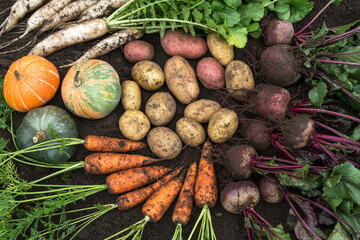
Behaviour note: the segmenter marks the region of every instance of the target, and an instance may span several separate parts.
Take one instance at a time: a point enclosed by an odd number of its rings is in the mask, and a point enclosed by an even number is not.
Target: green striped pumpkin
[[[69,69],[63,81],[61,89],[63,101],[68,109],[77,116],[89,119],[99,119],[105,117],[115,109],[119,103],[121,96],[121,87],[118,74],[112,66],[106,62],[100,60],[90,59],[76,64]]]

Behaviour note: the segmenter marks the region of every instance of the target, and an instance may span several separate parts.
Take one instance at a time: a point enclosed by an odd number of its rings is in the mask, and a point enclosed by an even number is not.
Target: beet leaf
[[[333,230],[328,239],[329,240],[350,240],[352,239],[348,233],[346,231],[343,226],[340,222],[337,222]]]

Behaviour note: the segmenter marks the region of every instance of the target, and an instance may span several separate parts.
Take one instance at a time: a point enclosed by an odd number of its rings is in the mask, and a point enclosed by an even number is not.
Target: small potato
[[[149,133],[147,137],[147,141],[148,145],[153,153],[160,158],[168,159],[172,159],[177,157],[180,153],[182,149],[182,142],[178,135],[173,131],[169,128],[165,127],[157,127],[152,129]]]
[[[127,139],[134,140],[140,140],[144,138],[149,131],[150,129],[150,122],[144,113],[138,110],[128,110],[124,112],[124,114],[120,117],[119,122],[119,127],[121,132]]]
[[[198,36],[194,36],[189,33],[185,33],[183,30],[179,30],[173,31],[169,28],[165,33],[164,37],[160,39],[162,46],[164,50],[168,55],[173,56],[178,55],[190,59],[195,59],[199,58],[203,56],[207,53],[208,48],[206,42],[203,38]]]
[[[194,69],[192,67],[186,59],[180,56],[174,56],[167,60],[164,68],[166,83],[168,87],[171,92],[180,102],[184,104],[188,104],[196,100],[200,92],[200,90]]]
[[[144,60],[137,63],[133,66],[131,74],[134,81],[135,80],[139,85],[139,86],[146,90],[153,91],[154,91],[158,89],[163,86],[165,80],[164,77],[164,73],[160,66],[156,63],[151,61],[145,60]]]
[[[180,137],[184,144],[194,147],[198,146],[204,142],[206,137],[204,129],[200,123],[190,118],[183,117],[176,122],[176,132]]]
[[[207,43],[209,50],[213,57],[219,61],[223,66],[227,66],[230,62],[234,60],[234,47],[230,45],[224,40],[223,40],[214,32],[212,32],[207,35]]]
[[[221,88],[225,85],[224,70],[223,66],[214,58],[210,57],[208,57],[200,60],[197,65],[197,76],[206,89],[217,89]]]
[[[184,115],[185,117],[193,119],[200,123],[206,123],[210,121],[211,116],[221,108],[221,106],[218,102],[210,100],[204,99],[200,99],[190,104],[186,107],[184,111]]]
[[[174,99],[170,93],[166,92],[157,92],[151,96],[146,104],[145,109],[145,113],[149,119],[152,125],[157,126],[161,126],[165,125],[172,120],[176,112],[176,103]]]
[[[133,40],[126,44],[124,48],[124,55],[125,59],[132,63],[135,63],[139,61],[146,60],[152,60],[154,56],[154,50],[153,46],[149,43],[142,40]]]
[[[251,70],[249,66],[245,63],[239,60],[235,60],[230,63],[227,66],[225,70],[225,81],[227,90],[231,95],[234,99],[240,100],[247,96],[249,92],[250,91],[245,91],[254,89],[255,85],[254,78]],[[247,89],[243,91],[239,89]]]
[[[121,102],[124,109],[127,110],[139,110],[141,106],[141,91],[139,86],[135,81],[127,80],[122,83],[122,85]]]
[[[208,131],[208,135],[213,142],[218,143],[222,143],[226,141],[232,137],[235,133],[238,127],[238,118],[236,113],[232,110],[224,108],[222,108],[215,113],[214,113],[210,119],[208,126],[207,133]]]

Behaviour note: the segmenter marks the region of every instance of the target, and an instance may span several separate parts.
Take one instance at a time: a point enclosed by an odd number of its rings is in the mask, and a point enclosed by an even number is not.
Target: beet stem
[[[306,108],[292,107],[291,110],[295,112],[299,112],[316,113],[322,113],[332,115],[339,117],[347,118],[356,122],[360,123],[360,119],[344,114],[339,113],[327,110],[319,109],[310,108]]]
[[[274,149],[275,149],[284,157],[289,159],[293,161],[295,161],[295,157],[287,150],[283,148],[281,144],[274,138],[273,134],[271,138],[271,143]]]
[[[324,7],[324,8],[320,10],[318,14],[306,25],[295,34],[295,35],[299,35],[300,34],[314,22],[327,7],[334,2],[334,0],[330,0]]]
[[[343,137],[338,137],[324,134],[316,133],[312,133],[313,137],[320,139],[331,141],[333,142],[346,143],[358,146],[360,146],[360,143],[356,141]]]
[[[314,62],[319,61],[323,63],[339,64],[346,65],[360,66],[360,63],[348,62],[338,61],[330,60],[315,58],[314,59],[310,60]]]
[[[319,240],[323,240],[323,238],[320,238],[310,227],[304,220],[300,215],[292,203],[289,198],[289,196],[286,192],[284,195],[284,196],[294,213],[298,219],[302,224],[315,238]],[[291,196],[290,197],[291,199]]]
[[[313,120],[314,123],[319,126],[339,136],[340,137],[345,137],[345,135],[338,131],[328,126],[327,125],[315,120]]]
[[[329,142],[321,139],[317,139],[317,142],[321,143],[321,144],[336,148],[344,149],[348,149],[351,150],[360,151],[360,148],[358,147],[346,145],[343,145]]]

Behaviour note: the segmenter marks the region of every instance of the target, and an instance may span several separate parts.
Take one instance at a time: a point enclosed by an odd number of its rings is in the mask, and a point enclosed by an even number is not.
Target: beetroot
[[[263,89],[256,95],[254,99],[255,109],[258,115],[270,120],[279,120],[284,118],[287,112],[288,107],[291,97],[290,93],[286,89],[276,86],[269,85]]]
[[[314,133],[315,129],[315,125],[313,121],[309,118],[301,115],[298,115],[285,123],[284,125],[285,125],[282,130],[283,134],[283,138],[284,144],[285,142],[288,147],[295,148],[302,148],[306,146],[310,140],[313,133]]]
[[[270,22],[267,27],[265,31],[265,45],[270,46],[278,44],[290,44],[294,35],[294,28],[291,22],[287,21],[279,20],[275,20],[271,22]]]
[[[300,65],[296,58],[295,54],[291,50],[291,46],[283,44],[277,44],[266,49],[261,55],[260,59],[260,63],[261,71],[265,81],[270,84],[278,85],[283,87],[288,86],[294,83],[300,79],[300,76],[298,72]]]
[[[268,177],[262,177],[262,178],[259,183],[259,187],[261,199],[268,203],[278,203],[282,201],[284,196],[283,195],[280,188],[278,183],[276,179]]]
[[[225,210],[235,214],[241,214],[245,210],[256,206],[260,199],[260,194],[257,186],[253,183],[249,181],[239,181],[230,183],[222,190],[220,199],[221,203]]]
[[[243,130],[243,135],[250,145],[254,147],[257,151],[264,152],[270,147],[270,134],[272,130],[272,128],[266,123],[262,121],[252,120],[251,120],[244,125]]]
[[[248,145],[235,145],[226,152],[226,159],[227,167],[233,178],[238,179],[236,180],[246,179],[250,176],[252,172],[251,167],[251,163],[252,157],[257,155],[256,151],[252,146]]]

